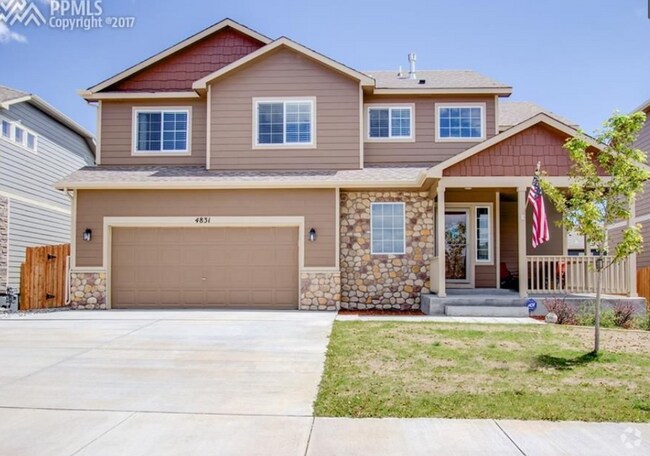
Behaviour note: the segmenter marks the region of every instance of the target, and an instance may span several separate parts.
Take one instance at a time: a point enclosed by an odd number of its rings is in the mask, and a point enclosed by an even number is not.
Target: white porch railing
[[[530,293],[596,293],[596,261],[599,257],[591,256],[527,256],[528,272],[528,289]],[[604,257],[606,267],[603,271],[603,276],[601,292],[605,294],[625,294],[629,292],[628,261],[624,260],[617,263],[612,263],[612,257]]]

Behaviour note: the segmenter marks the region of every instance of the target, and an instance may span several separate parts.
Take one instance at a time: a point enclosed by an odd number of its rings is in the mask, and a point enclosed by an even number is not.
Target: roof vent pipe
[[[417,79],[416,72],[416,54],[414,53],[410,53],[408,54],[409,66],[409,79],[413,79],[413,80]]]

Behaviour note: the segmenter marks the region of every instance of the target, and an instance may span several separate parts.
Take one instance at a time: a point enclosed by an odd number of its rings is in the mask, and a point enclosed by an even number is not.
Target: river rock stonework
[[[345,309],[380,309],[413,310],[420,308],[420,293],[429,293],[430,287],[429,270],[433,253],[433,201],[427,192],[341,192],[340,225],[341,307]],[[405,202],[406,232],[405,255],[372,255],[370,247],[370,206],[372,202]]]
[[[8,277],[8,216],[9,218],[8,209],[9,202],[7,198],[0,196],[0,293],[6,292]]]
[[[70,294],[71,300],[70,304],[73,309],[82,310],[103,310],[107,308],[106,301],[106,272],[72,272],[70,280]]]
[[[334,311],[340,308],[341,295],[340,290],[341,283],[340,274],[336,273],[317,273],[303,272],[301,275],[301,287],[300,310],[325,310]]]

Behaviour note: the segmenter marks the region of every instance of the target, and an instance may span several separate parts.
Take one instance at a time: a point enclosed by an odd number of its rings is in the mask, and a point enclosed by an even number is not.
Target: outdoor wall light
[[[312,242],[316,241],[317,237],[317,234],[315,228],[311,228],[309,232],[309,241]]]
[[[83,233],[82,237],[84,241],[90,242],[92,237],[92,230],[89,228],[87,228]]]

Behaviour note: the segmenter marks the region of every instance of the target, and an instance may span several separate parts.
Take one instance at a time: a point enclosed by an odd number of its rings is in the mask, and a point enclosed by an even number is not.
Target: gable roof
[[[207,89],[207,84],[232,71],[267,54],[272,51],[281,47],[287,47],[339,72],[359,81],[363,86],[372,86],[376,83],[372,78],[363,73],[356,70],[319,53],[296,42],[286,37],[280,37],[280,38],[234,62],[198,80],[193,84],[192,88],[198,91]]]
[[[22,98],[29,96],[29,94],[18,90],[14,89],[8,87],[0,86],[0,103],[10,102],[17,99]]]
[[[478,72],[467,70],[418,70],[416,79],[409,79],[407,71],[401,75],[396,71],[377,70],[363,72],[376,80],[376,93],[468,93],[480,94],[485,93],[507,95],[512,94],[512,87],[490,78]]]
[[[219,22],[188,38],[133,66],[89,88],[86,92],[94,93],[102,90],[112,85],[165,58],[227,27],[232,28],[265,44],[271,43],[271,39],[231,19],[227,18]]]
[[[13,105],[25,102],[29,103],[79,135],[85,140],[92,154],[95,155],[95,140],[94,135],[82,127],[76,122],[46,102],[38,96],[0,85],[0,109],[8,109]]]
[[[575,129],[579,128],[578,124],[566,118],[556,114],[535,103],[522,101],[522,102],[507,101],[509,102],[500,102],[498,106],[498,111],[499,130],[504,131],[525,121],[533,117],[538,114],[543,113]]]
[[[542,123],[551,127],[570,136],[576,136],[579,132],[577,129],[560,121],[546,113],[538,113],[538,114],[519,124],[486,140],[443,162],[431,168],[428,172],[428,177],[438,178],[442,177],[444,170],[501,142],[535,125]],[[602,151],[602,146],[589,136],[585,136],[587,142],[591,146]]]

